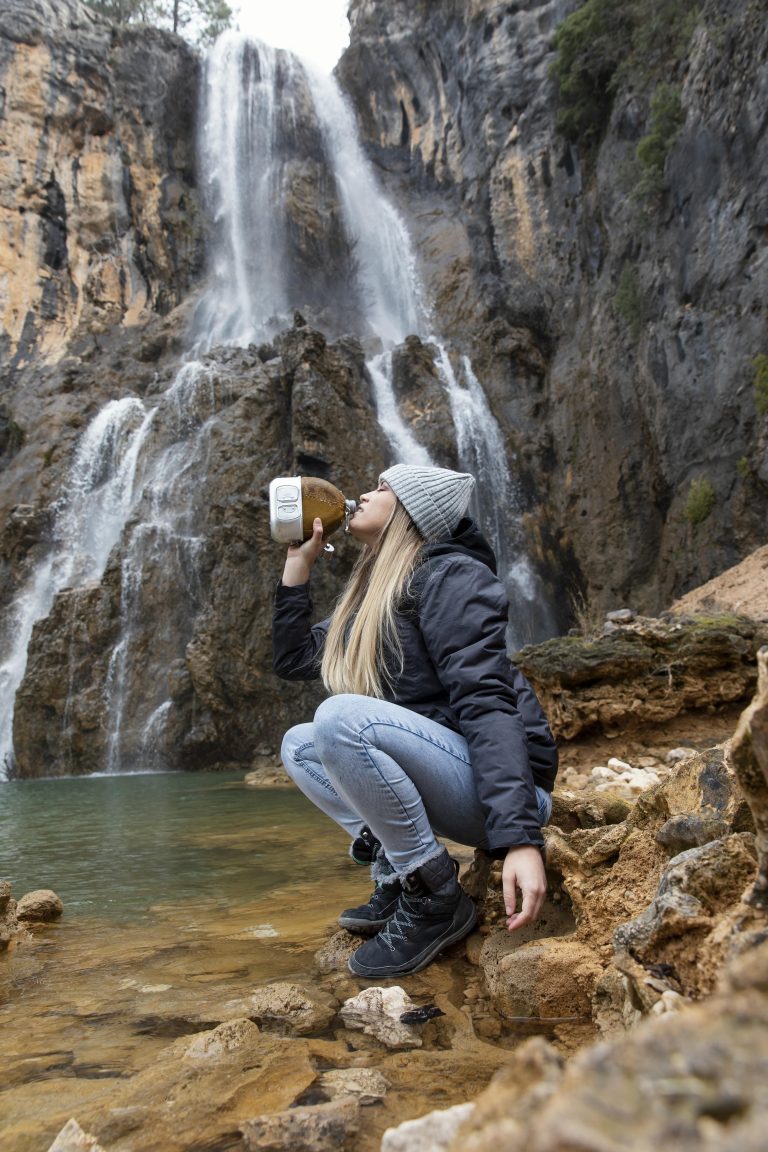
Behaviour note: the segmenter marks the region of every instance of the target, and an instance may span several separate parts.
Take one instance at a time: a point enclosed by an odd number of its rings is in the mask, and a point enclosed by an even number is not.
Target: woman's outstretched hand
[[[306,583],[309,579],[312,567],[323,550],[323,521],[318,517],[313,522],[313,536],[299,545],[288,547],[285,565],[282,577],[282,583],[286,586],[295,586]]]
[[[541,851],[533,846],[509,847],[503,866],[502,879],[504,904],[507,916],[507,928],[512,931],[534,921],[538,918],[546,893],[546,877]],[[522,895],[522,906],[519,912],[515,912],[518,887]]]

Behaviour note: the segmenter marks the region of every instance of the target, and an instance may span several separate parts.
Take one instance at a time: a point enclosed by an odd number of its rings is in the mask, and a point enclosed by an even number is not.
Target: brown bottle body
[[[307,540],[312,536],[314,519],[319,516],[323,523],[323,539],[329,538],[343,523],[347,512],[347,506],[345,498],[340,490],[328,481],[320,478],[301,476],[302,505],[302,530],[303,540]]]

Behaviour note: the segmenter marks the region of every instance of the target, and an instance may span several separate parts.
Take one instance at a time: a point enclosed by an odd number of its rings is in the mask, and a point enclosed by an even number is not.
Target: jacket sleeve
[[[518,696],[513,669],[506,652],[507,602],[502,585],[486,566],[458,556],[436,566],[424,584],[418,620],[425,644],[467,741],[478,795],[484,812],[487,846],[492,852],[512,846],[543,846],[534,782],[529,762],[526,728],[518,706]]]
[[[287,680],[307,681],[319,678],[323,650],[329,621],[327,620],[313,626],[311,622],[312,604],[308,583],[290,587],[279,583],[276,590],[273,609],[272,631],[273,649],[273,670],[279,676]]]

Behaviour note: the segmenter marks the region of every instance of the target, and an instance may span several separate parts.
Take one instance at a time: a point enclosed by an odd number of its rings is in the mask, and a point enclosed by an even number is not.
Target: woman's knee
[[[338,694],[328,698],[321,703],[315,713],[313,723],[314,740],[320,760],[325,763],[334,759],[334,751],[343,733],[349,733],[350,725],[359,697],[349,694]]]
[[[303,763],[302,751],[312,747],[312,725],[304,723],[294,726],[284,734],[281,746],[281,759],[284,767],[289,776],[295,781],[305,771]]]

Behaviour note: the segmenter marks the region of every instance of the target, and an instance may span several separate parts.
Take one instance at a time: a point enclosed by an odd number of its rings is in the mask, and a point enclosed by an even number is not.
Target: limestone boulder
[[[530,1041],[516,1053],[509,1071],[505,1069],[476,1101],[474,1111],[451,1146],[451,1152],[490,1152],[502,1146],[506,1152],[565,1152],[575,1147],[612,1152],[645,1152],[652,1147],[697,1152],[704,1146],[716,1152],[724,1152],[735,1147],[756,1152],[764,1145],[764,1125],[768,1099],[766,1081],[768,1002],[765,991],[766,943],[749,953],[749,964],[735,963],[732,979],[721,993],[671,1016],[647,1019],[621,1038],[588,1048],[570,1059],[564,1068],[556,1052],[543,1041]]]
[[[458,1131],[473,1113],[474,1103],[463,1103],[444,1110],[436,1110],[414,1120],[407,1120],[396,1127],[386,1129],[381,1141],[381,1152],[446,1152]]]
[[[6,880],[0,880],[0,953],[5,952],[15,938],[29,936],[27,929],[19,920],[17,913],[17,903],[12,896],[12,887],[10,882]]]
[[[759,683],[755,699],[742,715],[732,743],[731,752],[732,763],[755,824],[758,859],[758,873],[749,901],[760,907],[765,907],[768,902],[768,648],[763,648],[759,654]]]
[[[346,1000],[340,1010],[340,1016],[346,1028],[360,1031],[373,1036],[388,1048],[416,1048],[422,1046],[422,1040],[415,1026],[402,1022],[401,1017],[415,1010],[417,1006],[400,986],[377,987],[373,986],[365,989],[357,995]]]
[[[329,1026],[335,1017],[339,1007],[338,1003],[332,995],[319,987],[287,982],[276,982],[255,990],[247,999],[248,1016],[257,1021],[265,1028],[281,1028],[296,1036],[320,1032]]]
[[[17,903],[16,914],[19,920],[28,923],[46,923],[57,919],[63,914],[64,908],[62,901],[52,890],[42,889],[25,894]]]
[[[348,973],[347,963],[350,956],[360,947],[361,939],[345,930],[340,930],[332,935],[318,950],[315,954],[315,962],[321,973],[340,972]]]
[[[318,1081],[320,1089],[331,1100],[349,1097],[356,1099],[361,1106],[371,1105],[383,1099],[391,1084],[381,1072],[373,1068],[351,1068],[349,1069],[335,1069],[322,1073]]]
[[[57,1136],[49,1148],[47,1152],[106,1152],[96,1138],[83,1130],[75,1119],[71,1118]]]
[[[638,618],[616,630],[590,637],[578,636],[559,637],[522,650],[513,658],[535,686],[556,736],[568,740],[586,731],[623,732],[639,724],[662,723],[687,712],[751,698],[757,682],[757,652],[768,638],[766,625],[744,617],[722,615],[713,617],[679,619],[669,622],[659,619]]]
[[[348,1097],[322,1104],[296,1107],[290,1110],[263,1116],[244,1122],[240,1127],[244,1145],[248,1152],[280,1152],[287,1148],[294,1149],[298,1152],[332,1152],[336,1149],[349,1148],[357,1128],[358,1104],[353,1098]]]

